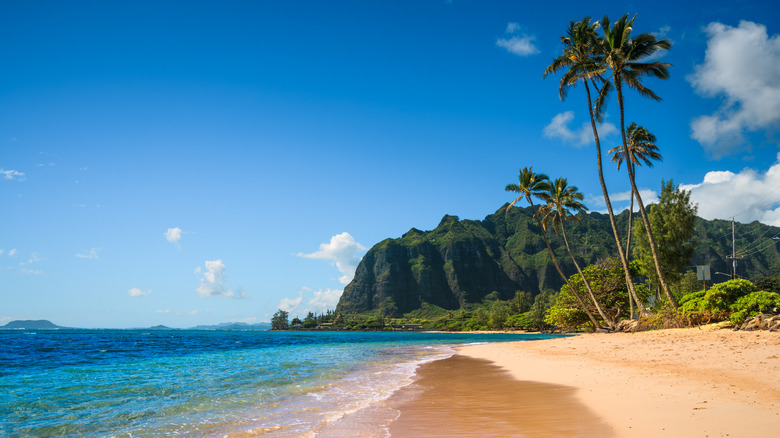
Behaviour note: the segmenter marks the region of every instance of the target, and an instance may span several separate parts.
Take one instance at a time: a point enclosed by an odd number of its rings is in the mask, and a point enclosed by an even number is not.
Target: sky
[[[62,326],[120,328],[268,321],[277,308],[296,316],[333,309],[362,256],[374,244],[412,229],[433,230],[445,214],[480,220],[515,198],[503,189],[527,166],[579,187],[591,211],[604,212],[584,88],[574,87],[563,102],[557,96],[560,74],[543,79],[542,72],[561,51],[560,38],[571,20],[637,15],[633,31],[671,40],[673,47],[654,59],[672,64],[670,79],[646,78],[644,83],[664,99],[654,102],[627,91],[625,122],[635,121],[655,134],[664,161],[637,170],[637,182],[648,203],[656,198],[664,179],[690,190],[702,217],[780,225],[780,7],[776,1],[536,2],[469,0],[281,1],[0,1],[0,242],[0,324],[17,319],[47,319]],[[605,158],[606,179],[616,210],[628,208],[628,179]],[[619,145],[619,109],[612,100],[600,132],[604,150]]]

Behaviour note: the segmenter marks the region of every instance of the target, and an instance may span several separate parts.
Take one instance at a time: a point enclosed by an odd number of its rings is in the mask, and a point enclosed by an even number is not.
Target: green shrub
[[[535,328],[533,319],[529,312],[524,312],[526,313],[512,315],[505,321],[505,326],[513,328],[529,330]]]
[[[591,322],[583,310],[573,307],[564,306],[557,302],[554,306],[548,309],[544,318],[544,322],[547,324],[561,327],[564,330],[571,330],[588,324]]]
[[[774,292],[758,291],[749,294],[738,299],[734,304],[730,306],[732,313],[729,319],[733,324],[738,325],[743,323],[747,318],[767,311],[775,307],[780,307],[780,294]]]
[[[708,291],[702,290],[701,291],[695,292],[690,293],[686,294],[679,299],[679,304],[682,305],[689,301],[693,299],[698,299],[704,296],[707,292]]]
[[[741,298],[755,291],[755,286],[749,281],[741,279],[737,279],[714,285],[709,291],[700,291],[685,295],[681,300],[680,313],[691,325],[721,321],[727,318],[731,312],[731,306]]]

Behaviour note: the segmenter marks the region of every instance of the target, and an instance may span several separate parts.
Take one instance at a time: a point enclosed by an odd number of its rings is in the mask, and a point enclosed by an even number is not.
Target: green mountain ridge
[[[354,278],[345,288],[335,312],[351,314],[378,310],[387,315],[400,315],[420,308],[426,303],[453,310],[481,301],[488,295],[497,292],[499,299],[511,299],[517,291],[530,292],[535,295],[546,290],[559,290],[563,282],[554,267],[530,207],[523,208],[513,207],[506,213],[507,204],[482,220],[461,220],[455,216],[445,215],[435,230],[423,231],[413,228],[401,237],[385,239],[369,250],[358,265]],[[780,242],[770,237],[780,235],[780,228],[754,223],[737,225],[737,248],[747,248],[747,257],[739,261],[737,274],[752,280],[780,273]],[[567,232],[574,253],[582,267],[617,254],[608,215],[599,213],[579,213],[582,224],[567,224]],[[731,222],[697,218],[695,225],[696,249],[689,266],[710,264],[715,283],[729,279],[714,272],[731,272]],[[561,267],[567,276],[577,272],[560,237],[550,232],[549,239]],[[624,211],[616,219],[619,230],[627,230],[628,212]]]

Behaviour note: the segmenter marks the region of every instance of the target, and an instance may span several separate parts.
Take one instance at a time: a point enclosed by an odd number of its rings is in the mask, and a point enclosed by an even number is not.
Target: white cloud
[[[618,192],[609,194],[614,213],[618,214],[630,207],[630,199],[631,189],[623,192]],[[598,195],[592,194],[587,194],[587,204],[593,212],[604,214],[609,214],[602,194],[600,192]],[[657,202],[658,198],[658,192],[650,189],[643,188],[639,188],[640,194],[645,205]],[[635,198],[633,212],[639,212],[638,204]]]
[[[355,240],[347,231],[332,237],[329,243],[321,243],[319,251],[310,254],[298,253],[298,257],[326,260],[334,264],[343,275],[338,280],[343,284],[348,284],[354,276],[355,271],[360,259],[357,254],[367,249]]]
[[[334,310],[342,294],[343,290],[337,289],[328,289],[315,291],[314,290],[313,297],[308,302],[308,307],[310,311],[317,313],[323,313],[327,310]]]
[[[169,309],[160,309],[156,310],[156,313],[169,313],[172,311]]]
[[[101,248],[92,248],[91,250],[85,253],[78,253],[74,255],[78,258],[87,259],[99,259],[99,257],[97,253],[100,249]]]
[[[671,26],[667,25],[662,27],[661,27],[658,32],[652,32],[650,33],[658,39],[662,39],[666,37],[671,30]]]
[[[23,181],[25,178],[25,173],[20,172],[15,170],[5,170],[1,168],[0,169],[0,174],[4,180],[14,180]]]
[[[700,143],[716,158],[750,147],[744,133],[762,130],[776,130],[780,121],[780,68],[780,35],[768,36],[766,26],[743,20],[737,28],[717,23],[711,23],[705,29],[709,38],[704,63],[695,67],[695,72],[687,78],[699,94],[709,97],[722,97],[722,105],[716,113],[697,117],[691,121],[692,137]]]
[[[19,265],[21,266],[33,264],[38,263],[45,260],[45,258],[41,258],[38,254],[37,252],[33,252],[30,257],[26,262],[20,262]],[[10,251],[15,254],[15,250]],[[10,252],[9,253],[9,255],[13,255]]]
[[[565,142],[570,142],[575,147],[580,148],[595,142],[592,129],[590,122],[583,123],[580,128],[575,131],[569,128],[569,124],[574,120],[574,111],[567,111],[558,114],[553,117],[551,121],[544,129],[544,136],[553,139],[559,139]],[[610,135],[618,132],[618,129],[611,123],[597,124],[600,140]]]
[[[167,241],[171,243],[178,244],[181,239],[182,234],[182,230],[180,228],[176,227],[174,228],[169,228],[164,234]]]
[[[335,308],[343,292],[341,289],[322,289],[314,291],[307,287],[302,287],[296,298],[283,298],[279,303],[278,308],[288,312],[292,315],[302,316],[309,312],[318,313],[322,313]]]
[[[299,307],[303,300],[303,290],[300,290],[297,298],[285,298],[281,299],[278,308],[285,311],[290,312],[295,311]]]
[[[30,256],[27,261],[23,261],[18,263],[19,268],[19,272],[26,274],[39,275],[43,274],[43,271],[39,269],[32,269],[28,266],[34,265],[47,259],[41,257],[34,251]],[[16,249],[14,249],[8,252],[10,257],[16,254]]]
[[[646,205],[657,202],[658,200],[658,194],[656,191],[649,189],[645,189],[639,188],[639,192],[643,202]],[[630,198],[632,191],[628,189],[628,191],[612,194],[610,194],[610,201],[619,202],[625,201],[630,204]],[[637,203],[635,198],[634,203],[635,211],[639,211]],[[603,197],[602,202],[603,204]]]
[[[152,293],[152,290],[150,290],[144,291],[138,288],[130,288],[132,289],[128,290],[128,295],[132,297],[139,297],[148,295]]]
[[[196,292],[202,296],[222,296],[230,298],[244,299],[249,297],[240,287],[237,291],[229,290],[227,278],[225,274],[226,267],[222,261],[218,259],[219,260],[205,261],[205,273],[197,268],[194,273],[198,274],[202,272],[201,280]]]
[[[505,31],[505,37],[496,39],[496,45],[505,49],[511,53],[521,56],[527,56],[539,53],[539,51],[534,44],[535,36],[526,34],[522,32],[522,27],[517,23],[509,22]]]
[[[685,185],[679,185],[683,189],[691,191],[691,199],[698,203],[698,216],[707,219],[727,219],[734,217],[741,222],[751,222],[756,220],[769,225],[780,226],[780,153],[776,162],[763,174],[747,167],[738,173],[727,171],[716,171],[708,172],[701,183]]]

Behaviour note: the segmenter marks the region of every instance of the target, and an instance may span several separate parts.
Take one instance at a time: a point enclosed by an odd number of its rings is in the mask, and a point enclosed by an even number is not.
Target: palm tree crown
[[[627,143],[632,165],[641,165],[642,161],[649,167],[653,167],[653,163],[651,160],[659,161],[663,159],[656,144],[656,137],[644,127],[636,124],[636,122],[632,122],[626,129]],[[612,161],[616,163],[618,170],[625,159],[625,154],[622,146],[616,146],[608,151],[608,154],[612,156]]]
[[[519,201],[525,198],[533,208],[534,205],[531,197],[543,198],[544,194],[549,191],[550,186],[548,175],[533,172],[533,167],[526,167],[519,170],[518,184],[508,184],[504,190],[519,193],[521,194],[507,206],[507,211]]]
[[[617,20],[613,25],[607,16],[602,20],[603,38],[596,40],[600,45],[596,62],[601,65],[597,73],[601,75],[610,72],[611,77],[607,78],[596,102],[597,112],[601,112],[606,101],[605,97],[611,89],[612,85],[618,87],[623,84],[637,91],[643,96],[657,101],[662,99],[651,90],[641,83],[641,78],[646,75],[664,79],[669,78],[669,63],[655,61],[647,62],[641,61],[661,50],[667,50],[671,48],[671,42],[666,39],[658,40],[652,34],[644,33],[631,39],[631,34],[635,17],[629,20],[627,14]]]
[[[598,39],[597,31],[600,26],[598,22],[591,22],[591,17],[585,17],[580,22],[570,21],[566,34],[560,37],[563,48],[563,53],[555,59],[544,71],[543,79],[563,68],[569,68],[561,78],[559,88],[559,95],[561,100],[565,100],[568,88],[575,85],[579,81],[587,81],[593,77],[593,73],[599,70],[599,65],[595,61],[595,50],[597,46],[594,42]]]
[[[576,216],[577,212],[589,210],[581,201],[585,198],[576,186],[569,186],[566,178],[557,178],[550,187],[549,191],[543,196],[547,204],[540,209],[540,214],[547,229],[550,222],[558,230],[562,223],[570,219],[580,223],[580,221]]]

